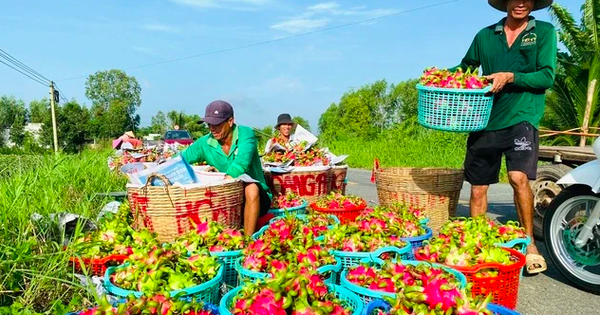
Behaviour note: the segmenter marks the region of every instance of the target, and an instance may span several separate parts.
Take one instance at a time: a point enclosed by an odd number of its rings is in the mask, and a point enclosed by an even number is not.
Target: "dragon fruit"
[[[181,252],[174,248],[173,244],[164,244],[161,248],[137,249],[125,262],[125,266],[116,270],[110,277],[110,281],[116,286],[128,290],[135,290],[145,292],[158,292],[163,291],[166,287],[169,290],[178,290],[187,288],[201,284],[214,278],[221,267],[216,257],[212,257],[207,250],[198,253],[188,257],[187,251]]]
[[[287,190],[286,193],[273,198],[271,206],[272,209],[279,209],[290,208],[300,206],[305,203],[304,199],[303,199],[292,190]]]
[[[326,246],[332,249],[350,252],[372,252],[380,248],[388,246],[393,246],[401,248],[405,247],[407,243],[392,235],[388,232],[384,230],[380,231],[377,227],[379,223],[375,223],[375,231],[372,230],[370,224],[364,225],[363,223],[352,222],[342,225],[337,225],[324,233],[324,241]]]
[[[250,283],[245,283],[234,297],[229,306],[231,313],[235,315],[252,315],[259,314],[270,315],[274,314],[281,315],[289,314],[300,315],[350,315],[351,311],[344,303],[335,297],[333,293],[329,292],[329,288],[324,282],[321,276],[309,269],[300,269],[296,266],[291,265],[282,272],[273,277],[260,282]]]
[[[325,209],[347,209],[345,210],[354,209],[359,209],[368,206],[365,200],[359,197],[355,196],[345,196],[338,192],[330,192],[329,194],[318,199],[315,204],[318,208]]]
[[[404,205],[398,203],[391,207],[383,207],[367,208],[356,218],[356,222],[360,222],[362,230],[367,230],[364,228],[368,225],[375,232],[380,232],[381,229],[385,230],[395,236],[400,237],[413,237],[420,236],[425,234],[425,229],[421,226],[420,221],[421,219],[414,214],[414,212]]]
[[[239,250],[245,248],[248,243],[250,238],[241,231],[242,230],[227,228],[219,222],[211,221],[203,217],[198,223],[191,222],[195,229],[177,238],[174,243],[175,247],[181,251],[185,250],[192,254],[203,250],[208,249],[212,252],[221,252]]]
[[[512,264],[514,259],[509,252],[498,247],[496,244],[509,241],[518,238],[525,238],[524,230],[518,227],[517,223],[511,221],[506,225],[500,225],[484,216],[471,218],[461,218],[450,221],[443,225],[440,229],[440,234],[436,237],[424,242],[424,246],[417,251],[419,259],[447,264],[452,266],[467,267],[485,263],[497,263],[507,265]],[[494,272],[478,273],[477,276],[492,276],[497,273]]]
[[[145,294],[138,298],[131,295],[124,301],[119,302],[113,307],[107,300],[106,296],[103,296],[100,301],[99,306],[76,314],[79,315],[167,315],[214,315],[213,311],[206,309],[205,304],[195,298],[185,301],[177,299],[171,298],[168,294],[164,295],[159,294],[155,295],[149,294]]]
[[[383,265],[376,267],[365,264],[349,268],[346,275],[346,280],[359,286],[371,289],[377,291],[382,291],[390,293],[404,292],[410,287],[418,287],[427,289],[420,292],[429,292],[428,286],[436,287],[443,284],[454,288],[458,288],[460,283],[453,274],[444,271],[440,268],[435,268],[426,263],[422,263],[416,266],[386,261]],[[415,291],[419,289],[412,288],[411,290]]]
[[[469,89],[481,89],[490,84],[489,83],[486,78],[480,77],[478,75],[478,70],[471,71],[470,67],[465,73],[460,67],[454,73],[446,69],[438,69],[435,67],[424,69],[420,79],[420,83],[427,86],[442,88]]]

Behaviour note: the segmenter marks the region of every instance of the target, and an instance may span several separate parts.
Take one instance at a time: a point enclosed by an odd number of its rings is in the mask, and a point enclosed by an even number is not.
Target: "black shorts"
[[[499,174],[501,166],[502,155],[506,156],[506,161],[507,171],[520,171],[526,174],[531,181],[536,178],[539,143],[538,130],[527,122],[522,122],[507,128],[493,131],[483,131],[471,133],[467,141],[467,151],[464,164],[465,176],[466,181],[473,185],[487,185],[499,182]]]

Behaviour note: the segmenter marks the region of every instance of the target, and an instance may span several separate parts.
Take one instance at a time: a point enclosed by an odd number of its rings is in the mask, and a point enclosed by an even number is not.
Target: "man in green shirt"
[[[532,243],[527,248],[527,272],[538,273],[546,270],[546,262],[539,253],[533,241],[533,195],[528,181],[536,178],[538,150],[538,128],[545,106],[545,91],[553,85],[555,74],[557,50],[557,41],[555,29],[552,24],[536,20],[530,16],[531,12],[549,6],[553,0],[488,0],[489,4],[499,10],[507,12],[507,17],[498,22],[479,31],[460,65],[462,69],[482,67],[483,73],[492,83],[491,93],[495,94],[489,122],[484,131],[471,133],[467,143],[467,152],[464,165],[466,180],[471,183],[470,211],[472,216],[484,215],[487,210],[487,193],[489,185],[497,183],[503,154],[506,158],[507,169],[510,183],[514,191],[514,198],[518,216],[527,233],[532,239]]]
[[[199,123],[205,122],[209,126],[210,133],[202,137],[180,154],[187,163],[205,162],[214,167],[220,172],[226,173],[226,178],[235,178],[241,175],[246,174],[259,183],[245,184],[245,197],[243,222],[245,234],[250,235],[255,232],[258,218],[267,213],[271,204],[272,195],[266,183],[257,147],[257,142],[253,131],[250,127],[236,125],[234,122],[233,107],[225,101],[218,100],[212,102],[207,106],[205,116]]]

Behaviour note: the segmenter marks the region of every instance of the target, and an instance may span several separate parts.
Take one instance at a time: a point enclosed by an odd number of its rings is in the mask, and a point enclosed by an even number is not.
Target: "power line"
[[[5,51],[1,49],[0,50],[0,57],[2,57],[9,62],[23,70],[34,76],[40,80],[43,81],[47,81],[48,83],[51,81],[41,74],[25,64],[14,57]]]
[[[462,0],[450,0],[448,1],[442,2],[435,4],[427,5],[408,10],[400,11],[375,17],[329,27],[322,28],[276,39],[263,41],[250,44],[237,46],[205,53],[178,58],[152,63],[125,68],[123,70],[131,70],[148,67],[166,64],[211,55],[254,47],[273,43],[287,40],[308,35],[342,28],[356,25],[381,19],[406,13],[414,12],[460,1]],[[87,77],[87,75],[83,75],[79,76],[73,77],[58,80],[57,82],[79,79],[82,78]]]
[[[1,60],[0,59],[0,63],[2,63],[16,71],[26,76],[32,80],[44,86],[45,86],[49,85],[47,84],[36,78],[35,78],[24,72],[3,61]]]

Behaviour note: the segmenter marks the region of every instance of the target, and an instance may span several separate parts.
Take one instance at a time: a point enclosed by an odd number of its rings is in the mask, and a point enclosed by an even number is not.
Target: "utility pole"
[[[56,154],[58,151],[58,147],[57,128],[56,121],[55,108],[55,104],[58,100],[58,91],[55,91],[54,87],[54,83],[52,80],[50,83],[50,88],[51,110],[53,130],[54,150]]]

